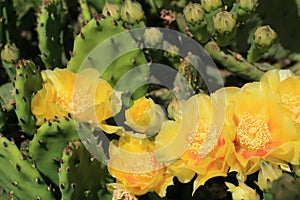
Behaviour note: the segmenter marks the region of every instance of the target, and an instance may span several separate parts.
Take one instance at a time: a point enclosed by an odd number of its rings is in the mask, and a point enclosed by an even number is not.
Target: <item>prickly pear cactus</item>
[[[240,196],[242,200],[248,197],[270,199],[299,199],[299,165],[299,123],[286,123],[274,141],[273,128],[282,122],[280,117],[286,116],[286,122],[299,116],[298,85],[294,83],[300,74],[300,41],[297,35],[300,24],[300,0],[262,0],[151,0],[147,1],[135,0],[0,0],[0,199],[71,199],[137,199],[195,199],[231,199]],[[151,162],[135,159],[133,163],[112,159],[112,155],[121,149],[133,153],[152,153],[160,145],[164,146],[172,138],[182,121],[182,131],[199,132],[199,137],[188,146],[199,150],[203,142],[218,141],[213,150],[200,160],[190,152],[184,154],[173,163],[159,163],[151,155]],[[97,86],[97,98],[103,97],[102,102],[111,102],[111,108],[102,104],[92,105],[88,96],[94,88],[93,82],[80,85],[88,93],[81,93],[81,88],[77,88],[82,106],[67,117],[54,117],[40,125],[31,111],[32,99],[42,87],[50,97],[38,99],[52,105],[41,109],[45,112],[57,112],[54,98],[60,99],[60,108],[75,106],[73,80],[88,74],[80,74],[86,67],[98,70],[97,82],[107,82],[109,97]],[[251,85],[265,85],[256,90],[266,89],[270,83],[268,109],[255,109],[273,113],[260,115],[256,118],[268,116],[262,130],[267,130],[265,140],[271,140],[248,153],[249,148],[238,151],[242,142],[238,137],[249,134],[254,141],[262,139],[252,135],[252,131],[261,130],[250,127],[248,132],[238,131],[243,120],[238,113],[247,109],[252,99],[260,98],[259,92],[239,105],[245,91],[255,88]],[[197,107],[190,106],[188,98],[197,95],[197,101],[205,96],[205,103],[218,103],[219,91],[214,91],[224,86],[242,86],[249,82],[251,87],[225,89],[225,93],[238,98],[229,100],[223,130],[216,130],[206,126],[211,113],[209,105],[202,109],[202,103],[198,105],[207,120],[202,124],[202,115],[193,115]],[[153,105],[143,104],[141,109],[132,109],[134,121],[160,126],[155,134],[149,138],[131,127],[125,113],[139,97],[153,99]],[[159,166],[156,174],[119,171],[105,166],[106,159],[133,169]],[[204,47],[205,58],[213,59],[211,71],[198,55],[199,47]],[[167,112],[157,122],[156,103]],[[74,72],[64,73],[67,77],[58,77],[63,73],[52,73],[57,67]],[[244,124],[260,125],[265,122],[246,118]],[[264,159],[276,167],[275,174],[265,164],[258,159]],[[100,119],[107,112],[111,113],[115,106],[119,113],[108,114],[110,118]],[[240,183],[228,190],[224,182]],[[267,187],[258,187],[255,183],[263,181],[267,183]],[[286,144],[287,137],[288,133],[296,141]],[[286,100],[286,91],[293,92],[291,100]],[[183,33],[167,35],[170,30]],[[181,119],[180,114],[188,116],[188,120]],[[167,73],[159,67],[169,67]],[[215,132],[224,132],[224,138]],[[199,122],[197,127],[187,127]],[[114,149],[110,144],[118,144]],[[287,111],[293,112],[291,118]],[[217,110],[217,116],[223,111]],[[136,139],[127,141],[127,137]],[[97,112],[93,117],[94,107]]]
[[[25,155],[20,152],[18,148],[14,142],[9,141],[4,136],[0,136],[0,172],[1,177],[0,182],[1,186],[8,193],[11,198],[16,199],[54,199],[54,195],[51,190],[48,189],[48,186],[39,172],[36,168],[34,164],[28,162]]]
[[[51,69],[62,66],[62,53],[63,51],[61,41],[61,32],[65,24],[66,17],[65,16],[66,12],[65,8],[63,4],[63,0],[50,0],[52,1],[44,0],[39,10],[37,20],[38,25],[37,27],[37,31],[39,39],[39,48],[41,52],[41,57],[47,69]]]
[[[61,160],[61,166],[58,174],[59,176],[59,184],[63,199],[101,199],[105,200],[112,199],[112,194],[107,191],[106,187],[106,183],[112,181],[112,178],[109,174],[105,165],[101,163],[96,159],[88,152],[80,141],[70,141],[68,145],[64,148],[63,153]]]
[[[15,111],[19,120],[19,123],[25,133],[31,136],[33,135],[36,129],[35,122],[35,118],[31,111],[31,101],[34,93],[42,88],[42,78],[39,70],[33,62],[29,60],[20,60],[16,66],[16,74],[14,82],[14,88],[15,86],[14,94],[16,105]]]
[[[121,24],[111,17],[107,17],[100,15],[95,15],[93,19],[83,27],[79,35],[75,38],[74,45],[74,50],[70,61],[67,66],[67,68],[75,72],[79,71],[87,67],[91,67],[97,69],[100,73],[102,78],[109,82],[113,87],[123,75],[130,70],[136,67],[148,63],[142,51],[136,47],[136,43],[130,34],[124,34],[125,30]],[[133,81],[129,76],[126,80],[126,88],[133,88],[139,81],[143,82],[147,77],[149,70],[148,68],[142,68],[139,72],[140,79],[138,77]],[[146,88],[144,86],[135,92],[134,98],[139,97],[146,93]],[[117,43],[112,38],[115,34]],[[121,33],[124,35],[117,35]]]
[[[61,119],[57,119],[53,121],[48,121],[43,124],[39,129],[37,129],[36,133],[33,138],[29,147],[29,153],[36,164],[38,170],[52,182],[53,184],[58,185],[59,180],[58,177],[58,173],[62,156],[62,151],[65,146],[68,145],[69,141],[74,140],[79,138],[76,130],[75,125],[73,120],[68,118],[63,118]]]

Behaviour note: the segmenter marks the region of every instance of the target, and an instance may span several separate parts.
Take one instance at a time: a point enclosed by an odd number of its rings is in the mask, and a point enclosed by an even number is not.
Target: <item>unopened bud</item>
[[[184,9],[183,11],[186,22],[190,23],[191,24],[195,24],[201,22],[204,18],[205,12],[202,7],[199,3],[192,3],[190,2]]]

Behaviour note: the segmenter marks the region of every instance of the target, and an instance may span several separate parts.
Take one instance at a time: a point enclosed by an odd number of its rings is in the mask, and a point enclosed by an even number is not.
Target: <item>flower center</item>
[[[300,128],[300,96],[298,95],[295,96],[290,94],[285,94],[283,95],[282,96],[282,102],[283,107],[289,110],[291,114],[293,119],[298,125]]]
[[[93,105],[93,101],[94,99],[92,95],[87,92],[83,92],[82,90],[78,89],[76,89],[73,94],[69,95],[58,95],[57,99],[56,100],[56,104],[60,106],[63,110],[68,111],[68,112],[78,116],[78,115],[84,111],[89,107]]]
[[[265,148],[265,146],[271,139],[271,135],[267,122],[262,115],[258,114],[256,114],[244,113],[243,115],[239,117],[239,121],[237,129],[237,140],[242,147],[252,151],[254,151]]]
[[[187,151],[193,158],[202,158],[206,155],[216,146],[216,142],[218,139],[220,134],[220,130],[215,126],[211,125],[203,120],[200,120],[199,124],[198,125],[197,130],[192,131],[192,134],[189,134],[189,138],[188,138],[190,142],[189,147]]]

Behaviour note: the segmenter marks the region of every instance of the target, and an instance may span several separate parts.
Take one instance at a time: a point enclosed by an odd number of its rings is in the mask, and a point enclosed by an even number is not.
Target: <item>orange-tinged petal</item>
[[[282,163],[287,162],[293,162],[298,159],[299,156],[293,151],[286,152],[277,150],[282,148],[284,145],[288,144],[294,147],[299,138],[299,129],[289,116],[286,115],[280,103],[281,102],[279,96],[273,93],[270,87],[265,83],[254,82],[256,83],[246,84],[240,91],[236,93],[233,99],[234,107],[234,111],[232,117],[232,122],[235,126],[235,138],[232,144],[234,145],[234,153],[236,160],[227,161],[229,166],[233,169],[245,175],[255,172],[259,169],[259,158],[274,159]]]
[[[170,180],[170,176],[166,172],[166,168],[157,161],[153,153],[153,148],[154,144],[150,140],[146,138],[137,138],[130,135],[125,134],[120,137],[119,141],[112,141],[109,148],[109,154],[108,169],[111,175],[116,178],[118,186],[125,189],[131,193],[137,195],[141,195],[153,191],[157,191],[160,195],[164,195],[166,193],[157,186],[162,186],[166,189],[167,185],[173,183]],[[110,186],[114,186],[114,184],[110,184]]]

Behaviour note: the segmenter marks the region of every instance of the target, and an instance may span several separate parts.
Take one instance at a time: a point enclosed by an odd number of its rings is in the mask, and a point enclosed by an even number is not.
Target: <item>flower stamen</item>
[[[271,133],[268,126],[267,122],[262,115],[258,114],[256,114],[244,113],[243,115],[239,117],[239,122],[237,128],[237,140],[238,142],[242,147],[252,151],[256,151],[260,149],[263,149],[267,143],[271,141]]]
[[[189,147],[187,151],[193,158],[201,158],[208,154],[209,152],[213,150],[216,145],[216,142],[220,134],[220,130],[214,126],[213,125],[209,126],[210,124],[205,122],[204,120],[200,120],[200,121],[196,130],[192,131],[192,132],[189,136],[189,140],[190,142]]]
[[[300,96],[298,95],[295,96],[291,94],[286,94],[282,95],[282,103],[283,107],[290,111],[292,118],[298,125],[300,128]]]

